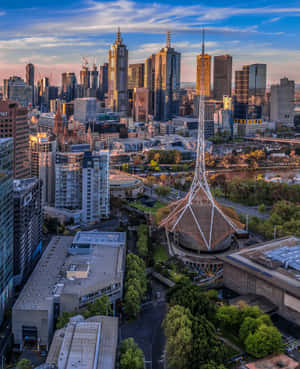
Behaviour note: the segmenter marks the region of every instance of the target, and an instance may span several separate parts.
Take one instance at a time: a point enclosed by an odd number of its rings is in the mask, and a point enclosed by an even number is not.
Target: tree
[[[207,295],[201,291],[200,287],[194,284],[189,280],[185,280],[178,283],[168,291],[167,296],[168,301],[172,305],[180,305],[190,309],[193,316],[198,316],[205,315],[209,320],[214,319],[215,315],[215,304],[211,302]]]
[[[103,295],[93,303],[89,304],[89,305],[84,315],[85,315],[86,319],[88,317],[99,315],[112,315],[112,311],[111,302],[108,296],[107,295]]]
[[[226,368],[223,364],[217,365],[217,363],[213,361],[209,361],[209,362],[201,366],[200,365],[200,369],[226,369]]]
[[[189,358],[192,348],[193,337],[192,332],[192,318],[190,310],[178,305],[175,305],[169,310],[163,323],[166,339],[167,339],[166,350],[168,358],[168,361],[171,367],[175,367],[179,369],[183,369],[187,367],[189,360]]]
[[[155,191],[159,196],[163,196],[164,197],[168,195],[169,195],[170,191],[170,188],[166,186],[160,186],[156,188]]]
[[[271,354],[281,352],[283,348],[282,337],[280,333],[276,327],[272,326],[267,326],[263,324],[257,329],[255,333],[249,335],[245,342],[245,346],[246,352],[252,355],[257,358],[261,358]]]
[[[228,329],[233,332],[237,331],[239,327],[240,319],[239,311],[236,306],[232,305],[233,306],[228,306],[224,305],[224,306],[219,307],[216,314],[216,317],[219,323],[223,328],[224,329]]]
[[[259,204],[258,211],[261,213],[265,213],[266,209],[266,208],[265,204],[261,204],[260,206]]]
[[[56,327],[57,329],[61,329],[61,328],[65,327],[65,325],[69,323],[70,318],[77,314],[74,312],[63,312],[59,317],[57,321]]]
[[[33,369],[33,367],[30,360],[24,358],[20,360],[19,360],[16,365],[16,368],[19,369]]]
[[[189,369],[198,369],[200,365],[204,364],[210,361],[213,361],[219,364],[223,363],[225,359],[225,353],[224,348],[220,341],[216,338],[216,330],[213,324],[209,321],[203,316],[193,319],[193,323],[192,330],[193,336],[192,351],[190,356],[190,360]]]
[[[125,294],[124,301],[124,311],[127,315],[131,316],[135,316],[140,312],[140,308],[141,298],[138,291],[135,289],[133,285],[129,285],[129,286]]]
[[[119,360],[120,364],[119,368],[122,369],[143,369],[145,368],[144,359],[143,353],[136,343],[133,338],[129,338],[122,341],[120,348],[120,356]]]

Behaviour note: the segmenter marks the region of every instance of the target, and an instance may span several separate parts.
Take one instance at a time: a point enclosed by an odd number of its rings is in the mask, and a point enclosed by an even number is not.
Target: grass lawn
[[[184,277],[185,277],[185,275],[181,273],[177,272],[173,272],[175,271],[169,269],[170,278],[173,282],[177,283],[178,282]]]
[[[153,207],[149,207],[143,204],[139,201],[137,201],[129,203],[129,205],[138,209],[139,210],[143,211],[144,213],[148,213],[154,215],[155,215],[156,211],[162,207],[166,206],[166,205],[160,202],[156,202]]]
[[[158,246],[156,247],[155,247],[153,255],[154,263],[160,262],[164,262],[168,260],[168,256],[166,251],[164,247],[162,246]]]

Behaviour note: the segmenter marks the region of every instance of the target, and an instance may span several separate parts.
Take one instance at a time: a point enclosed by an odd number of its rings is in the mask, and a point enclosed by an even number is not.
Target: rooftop
[[[299,367],[299,363],[294,360],[286,355],[282,354],[278,355],[277,355],[259,360],[255,362],[247,364],[246,367],[249,369],[274,369],[278,368],[285,369],[295,369]]]
[[[228,263],[235,265],[259,275],[262,279],[267,279],[271,282],[279,284],[284,288],[288,288],[293,290],[297,297],[300,293],[300,272],[297,268],[299,267],[300,249],[300,239],[293,236],[283,238],[267,242],[257,245],[220,257],[222,259]]]
[[[31,188],[33,184],[36,184],[39,180],[38,178],[32,177],[34,178],[20,179],[14,180],[14,192],[20,192],[25,191]]]
[[[86,320],[80,319],[71,322],[64,328],[56,331],[46,362],[49,364],[56,364],[59,369],[113,369],[115,366],[115,361],[117,344],[118,326],[118,318],[103,316],[97,316]]]
[[[81,296],[85,295],[95,290],[95,284],[99,290],[109,284],[120,283],[123,276],[123,264],[124,248],[113,243],[107,235],[113,236],[113,233],[105,233],[104,238],[98,235],[101,242],[91,247],[89,254],[85,254],[69,255],[68,251],[71,246],[73,241],[73,237],[59,236],[53,237],[43,255],[20,294],[13,308],[15,310],[48,310],[52,305],[53,298],[67,293]],[[74,265],[82,271],[86,270],[88,274],[83,274],[78,278],[67,278]],[[125,235],[119,237],[124,239],[124,241],[121,245],[125,244],[125,240]],[[86,237],[84,242],[89,243]],[[80,232],[83,233],[94,233],[92,232]],[[81,268],[84,264],[85,268]]]
[[[126,238],[125,236],[125,232],[112,232],[84,231],[80,231],[82,232],[77,232],[76,236],[74,238],[73,244],[76,245],[81,245],[87,244],[98,245],[115,246],[117,247],[121,245],[125,245]]]

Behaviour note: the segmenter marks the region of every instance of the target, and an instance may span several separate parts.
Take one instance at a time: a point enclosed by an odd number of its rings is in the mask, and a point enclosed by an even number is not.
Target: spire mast
[[[171,33],[168,29],[166,36],[166,46],[167,48],[171,48]]]

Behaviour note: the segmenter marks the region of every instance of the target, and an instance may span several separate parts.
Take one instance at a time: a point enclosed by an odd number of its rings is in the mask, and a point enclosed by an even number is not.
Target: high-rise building
[[[99,222],[100,220],[109,216],[109,151],[100,151],[98,152],[85,152],[83,161],[82,178],[82,221],[87,224],[90,223]]]
[[[144,63],[139,63],[137,64],[130,64],[128,70],[128,89],[131,89],[144,87]]]
[[[228,55],[222,55],[218,56],[214,56],[214,97],[218,100],[222,100],[224,96],[231,96],[232,84],[232,56]]]
[[[13,137],[14,141],[14,179],[28,178],[29,174],[29,162],[28,158],[29,150],[29,126],[27,120],[27,109],[20,106],[17,102],[8,100],[4,101],[0,101],[0,138]]]
[[[204,60],[203,66],[204,68],[203,79],[204,87],[203,89],[205,98],[206,97],[210,97],[211,93],[211,56],[205,53],[203,57],[201,53],[200,55],[197,56],[197,63],[196,84],[196,95],[200,95],[201,90],[201,86],[202,80],[201,82],[202,70],[202,57]]]
[[[100,65],[99,82],[99,87],[100,91],[99,98],[101,100],[103,100],[108,91],[108,63],[104,63],[101,67]]]
[[[128,114],[128,51],[126,45],[123,44],[123,40],[121,37],[120,29],[118,29],[116,40],[109,50],[108,82],[108,104],[112,109],[114,111],[119,112],[126,117]]]
[[[34,79],[35,69],[33,64],[30,63],[26,65],[26,84],[32,88],[32,103],[34,106],[35,101],[34,100]]]
[[[266,91],[267,65],[265,64],[253,64],[249,66],[249,97],[253,96],[258,97],[258,96],[263,97],[264,97]]]
[[[81,209],[82,203],[82,165],[84,154],[83,152],[57,152],[56,155],[55,178],[55,208]]]
[[[74,100],[74,119],[82,123],[93,122],[95,122],[96,118],[97,103],[96,98],[92,97],[86,97],[84,98],[79,98]]]
[[[270,110],[271,120],[274,121],[285,124],[293,124],[294,122],[295,95],[295,82],[287,78],[283,78],[280,80],[280,84],[274,85],[271,86],[271,95],[270,99],[271,103]]]
[[[171,47],[171,41],[170,32],[167,32],[166,46],[153,56],[152,57],[152,63],[154,63],[154,118],[157,120],[161,120],[165,121],[171,119],[173,115],[178,114],[180,102],[178,101],[176,93],[180,87],[180,82],[181,54],[175,51],[175,49]]]
[[[149,90],[146,88],[135,88],[133,92],[133,117],[135,121],[143,122],[147,122],[148,120],[149,98]]]
[[[14,281],[15,285],[20,285],[33,269],[34,266],[41,252],[42,230],[43,220],[41,202],[41,194],[42,182],[37,178],[27,178],[29,179],[15,180],[13,190],[14,204]]]
[[[68,102],[73,100],[75,97],[75,92],[77,84],[77,81],[75,73],[71,72],[65,72],[67,73],[62,73],[62,98]]]
[[[91,71],[91,88],[96,91],[96,88],[97,90],[99,83],[97,82],[99,82],[97,65],[94,62],[93,67],[93,69]]]
[[[38,133],[34,135],[31,135],[29,140],[30,162],[30,173],[31,177],[39,178],[42,182],[42,205],[54,205],[55,183],[55,168],[56,146],[56,141],[55,137],[46,133]]]
[[[14,221],[13,198],[13,155],[14,147],[12,138],[7,138],[1,139],[0,137],[0,324],[2,323],[5,311],[8,306],[13,294],[13,252],[14,242],[13,238],[14,232]]]
[[[86,89],[90,88],[90,73],[87,62],[83,65],[82,64],[82,69],[80,71],[80,84]]]
[[[149,97],[148,102],[149,100],[149,106],[148,108],[149,114],[153,115],[154,113],[154,100],[155,80],[155,55],[151,56],[145,60],[144,69],[144,87],[148,89],[149,93]]]
[[[32,101],[32,87],[27,85],[22,78],[21,78],[17,76],[13,76],[3,81],[3,93],[4,99],[7,99],[15,101],[19,103],[22,107],[26,107],[27,108]]]
[[[235,109],[234,113],[235,117],[239,119],[243,119],[247,118],[248,112],[249,85],[249,66],[245,65],[242,70],[236,71],[235,74]]]

